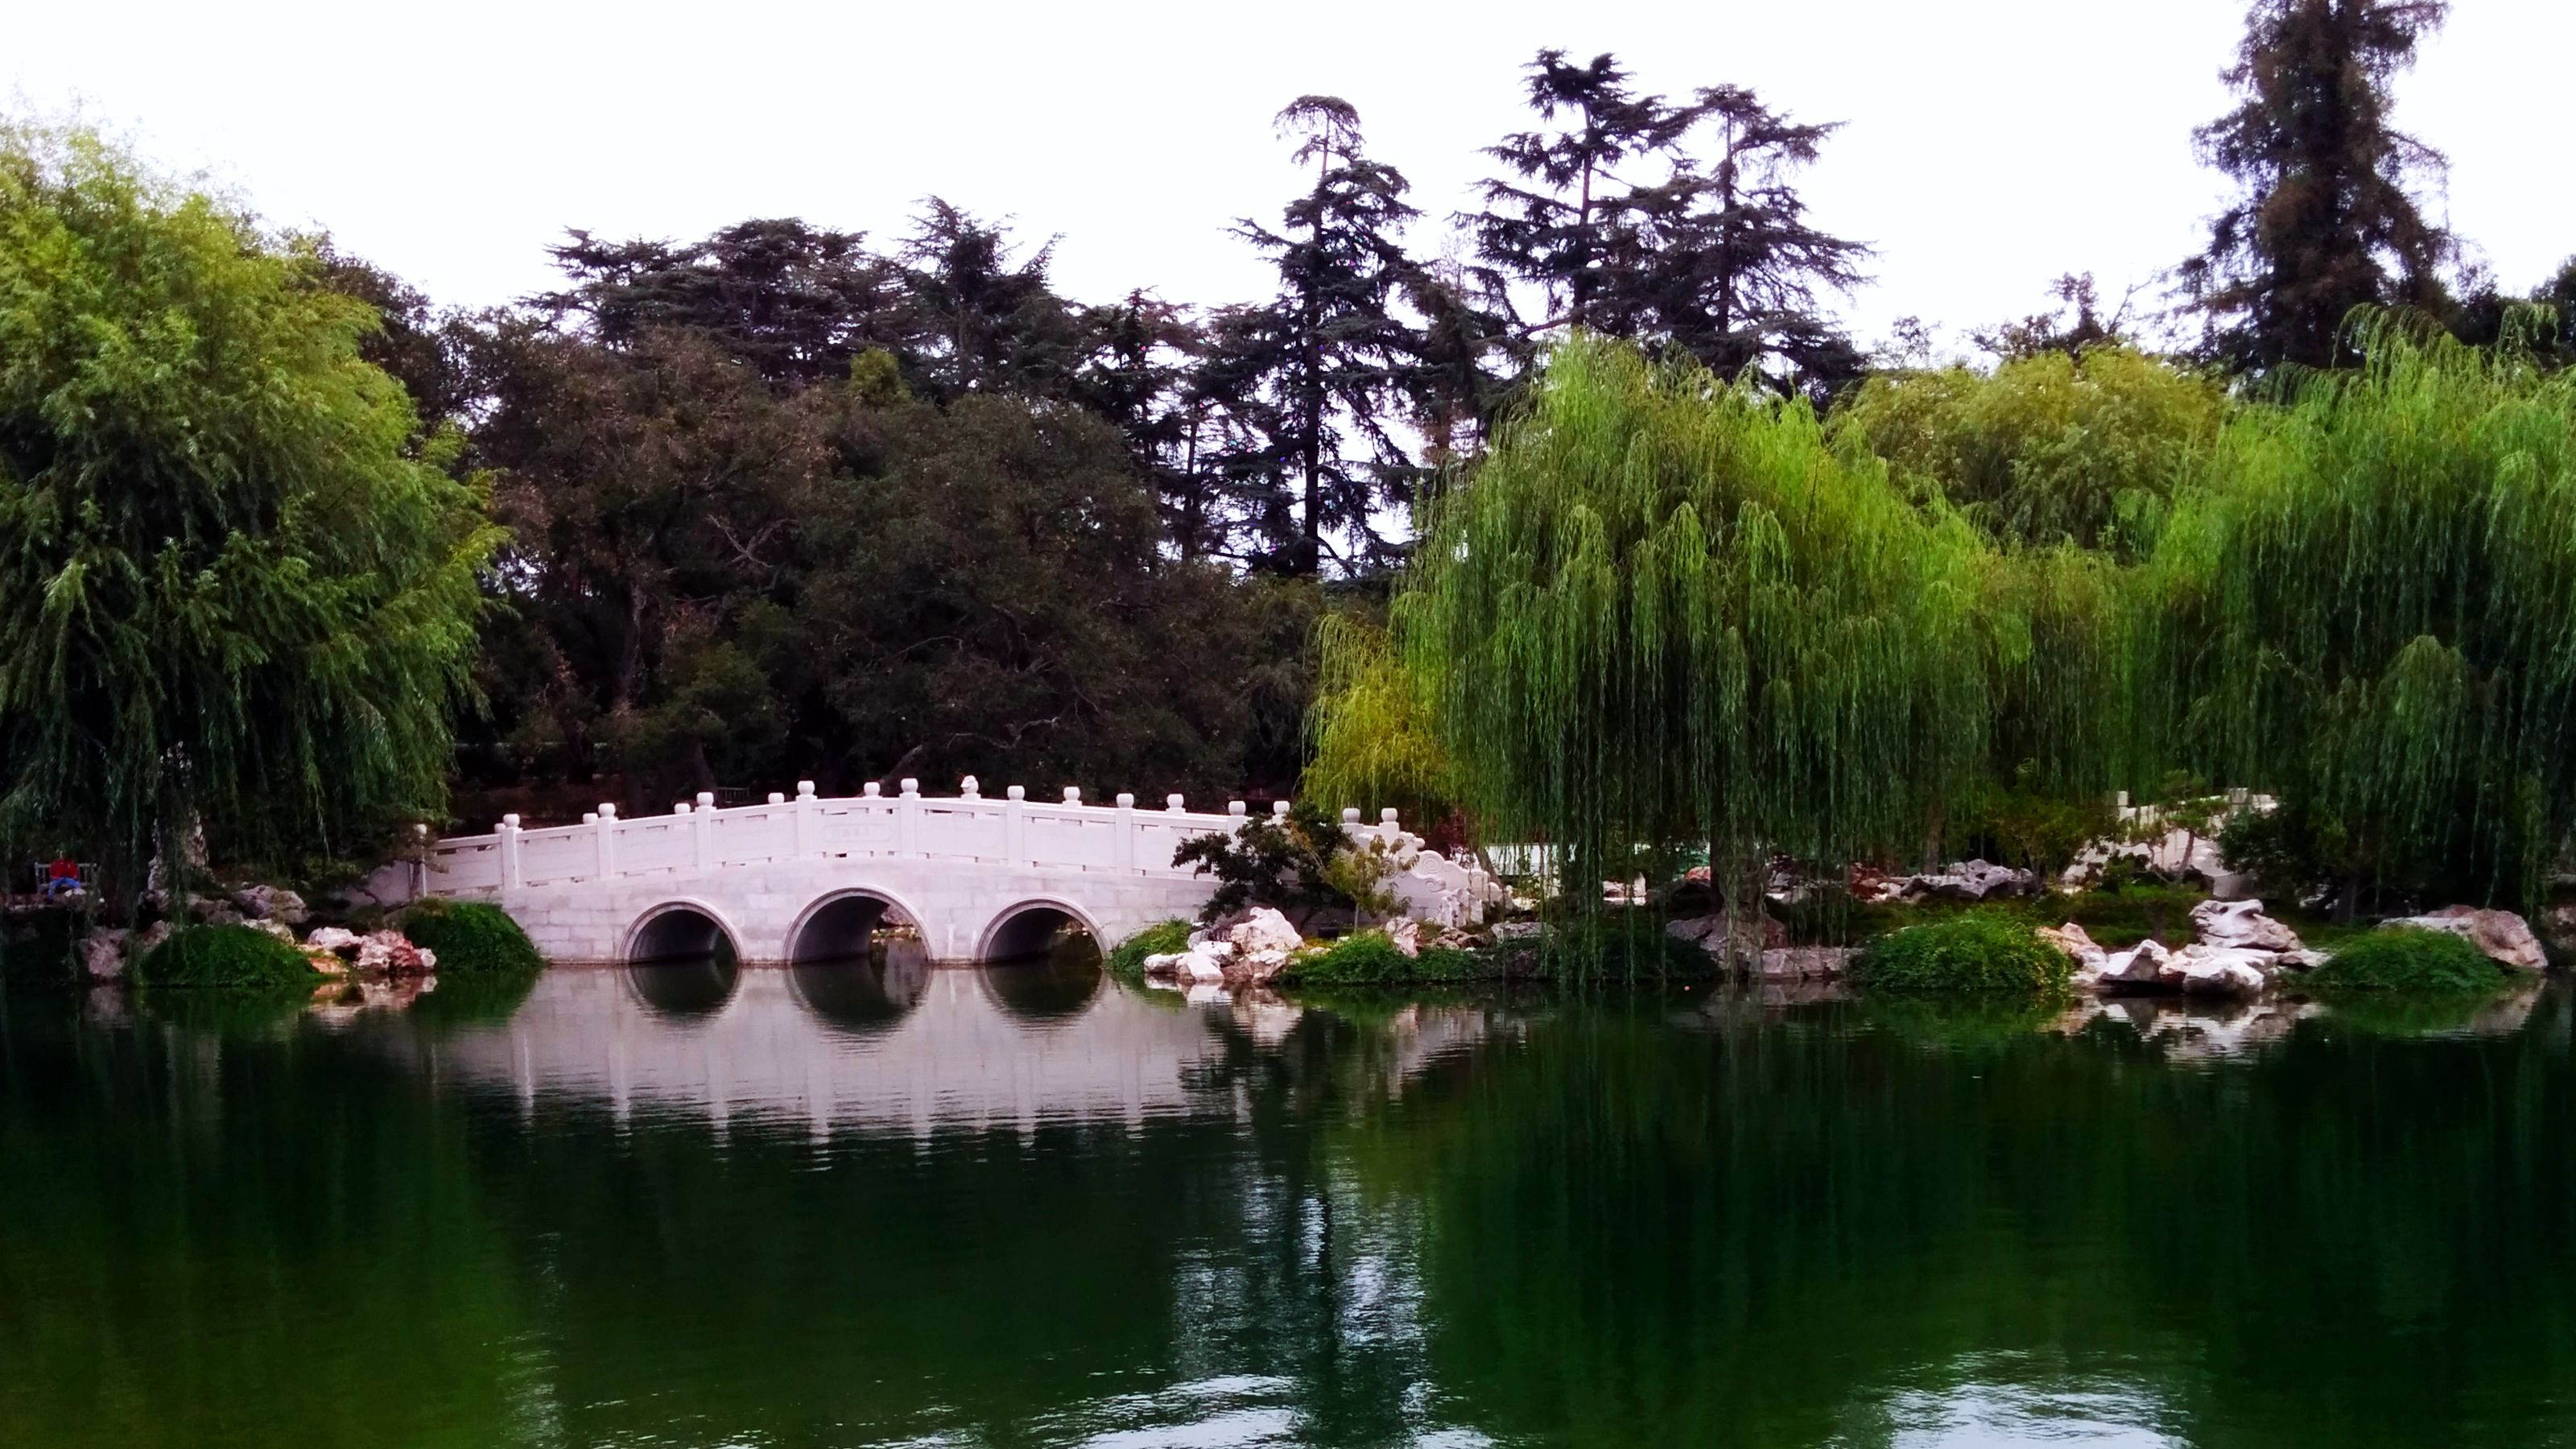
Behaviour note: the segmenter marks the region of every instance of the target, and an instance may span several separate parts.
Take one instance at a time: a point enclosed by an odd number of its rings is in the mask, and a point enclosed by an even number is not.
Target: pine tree
[[[1410,186],[1397,170],[1363,155],[1358,112],[1341,98],[1306,95],[1279,112],[1278,127],[1298,140],[1291,160],[1315,165],[1315,185],[1287,207],[1279,232],[1245,218],[1236,231],[1270,257],[1280,282],[1273,301],[1223,317],[1216,337],[1218,377],[1255,405],[1250,449],[1235,455],[1237,477],[1262,491],[1251,511],[1273,566],[1293,575],[1316,576],[1329,550],[1348,572],[1384,563],[1393,549],[1373,528],[1373,515],[1402,498],[1411,465],[1393,430],[1419,340],[1393,309],[1420,272],[1404,253],[1398,232],[1419,213],[1402,199]]]
[[[2402,304],[2444,310],[2439,268],[2456,250],[2447,232],[2422,214],[2411,186],[2439,173],[2443,157],[2390,125],[2390,81],[2445,16],[2446,0],[2256,0],[2236,64],[2224,74],[2242,104],[2196,134],[2202,158],[2240,184],[2242,196],[2213,221],[2209,246],[2179,268],[2184,304],[2204,319],[2204,355],[2231,368],[2260,372],[2286,364],[2323,368],[2338,361],[2338,337],[2355,307]]]
[[[1544,122],[1566,117],[1559,130],[1516,133],[1487,151],[1511,173],[1484,182],[1485,211],[1465,219],[1476,237],[1489,286],[1534,288],[1542,305],[1526,331],[1577,328],[1691,355],[1729,377],[1755,367],[1780,391],[1801,385],[1822,394],[1859,375],[1865,359],[1820,307],[1820,293],[1856,286],[1868,248],[1812,227],[1790,173],[1814,160],[1835,126],[1795,122],[1740,86],[1702,89],[1687,105],[1636,94],[1612,55],[1579,67],[1547,49],[1529,67],[1528,98]],[[1695,154],[1695,137],[1714,135],[1714,155]]]

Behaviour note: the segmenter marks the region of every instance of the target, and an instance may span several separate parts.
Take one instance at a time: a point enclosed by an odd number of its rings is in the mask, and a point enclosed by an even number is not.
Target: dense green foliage
[[[1349,839],[1335,813],[1311,801],[1297,801],[1285,815],[1251,817],[1233,834],[1208,834],[1185,841],[1176,849],[1172,865],[1195,865],[1197,875],[1211,876],[1218,882],[1199,919],[1212,923],[1254,904],[1271,906],[1297,918],[1324,909],[1352,910],[1357,904],[1347,876],[1335,869],[1337,858],[1350,855]]]
[[[2541,370],[2520,352],[2480,350],[2384,324],[2372,328],[2364,371],[2310,380],[2287,406],[2242,409],[2222,432],[2202,483],[2180,501],[2138,608],[2154,662],[2136,717],[2164,733],[2159,753],[2290,800],[2306,852],[2354,887],[2374,880],[2439,899],[2539,904],[2550,868],[2576,835],[2576,537],[2576,375]]]
[[[452,984],[452,978],[479,975],[516,976],[542,970],[544,960],[520,925],[499,906],[429,897],[404,908],[396,920],[397,927],[416,946],[434,953],[442,983]]]
[[[1507,837],[1553,840],[1605,879],[1626,875],[1631,847],[1710,843],[1728,895],[1774,851],[1832,861],[1920,846],[1926,820],[1985,778],[1998,671],[2026,661],[2045,614],[2088,606],[2086,569],[2053,561],[2043,597],[2005,628],[1979,616],[1995,583],[1988,549],[1961,521],[1912,506],[1873,461],[1838,454],[1804,403],[1781,404],[1686,365],[1655,366],[1620,347],[1578,341],[1556,352],[1526,414],[1502,434],[1474,483],[1439,506],[1391,616],[1398,651],[1420,686],[1469,808]],[[2080,655],[2061,650],[2037,682],[2060,688],[2086,684]]]
[[[1970,911],[1944,921],[1901,929],[1875,941],[1852,963],[1850,981],[1870,991],[1901,994],[2028,995],[2062,992],[2070,979],[2071,963],[2065,955],[2038,940],[2026,919],[2014,912]]]
[[[258,929],[241,925],[188,926],[174,931],[134,964],[134,980],[146,988],[227,988],[260,991],[288,991],[315,986],[323,978],[293,944]]]
[[[352,853],[401,819],[438,815],[445,796],[453,718],[473,660],[481,569],[497,542],[475,491],[409,450],[416,418],[399,385],[358,356],[371,312],[321,285],[313,253],[276,244],[236,210],[152,177],[94,135],[0,125],[0,702],[0,843],[12,854],[69,849],[107,864],[115,890],[140,890],[141,861],[200,822],[219,856],[275,862]]]
[[[2042,547],[2066,542],[2134,562],[2153,548],[2171,497],[2216,435],[2227,408],[2219,383],[2123,347],[2093,347],[2073,352],[2050,350],[2005,362],[1989,374],[1965,369],[1885,373],[1867,380],[1835,415],[1837,435],[1887,460],[1896,478],[1919,496],[1946,498],[1996,543]]]
[[[2388,927],[2366,933],[2335,950],[2327,962],[2302,978],[2302,988],[2321,993],[2388,992],[2427,994],[2493,993],[2504,981],[2501,969],[2464,938],[2453,933],[2408,927]]]
[[[1104,957],[1104,968],[1116,979],[1131,986],[1140,986],[1143,981],[1143,964],[1146,956],[1175,954],[1187,950],[1192,923],[1181,920],[1170,920],[1147,927],[1115,945]]]

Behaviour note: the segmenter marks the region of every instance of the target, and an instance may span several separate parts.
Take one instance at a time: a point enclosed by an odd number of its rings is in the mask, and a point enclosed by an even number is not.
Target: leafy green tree
[[[352,855],[402,820],[441,813],[455,710],[465,690],[482,602],[477,579],[499,540],[475,490],[410,453],[418,419],[397,384],[360,354],[379,321],[332,287],[313,250],[283,247],[217,201],[154,178],[94,134],[15,125],[0,131],[0,641],[0,833],[15,847],[95,852],[136,890],[144,857],[201,823],[217,860],[291,865],[304,855]]]
[[[1080,411],[1000,397],[966,397],[945,408],[910,398],[863,410],[849,426],[874,438],[855,473],[823,490],[801,522],[814,563],[799,610],[840,722],[844,777],[953,780],[964,773],[1041,788],[1073,782],[1101,791],[1207,792],[1242,788],[1263,711],[1303,703],[1300,642],[1310,613],[1305,590],[1280,582],[1248,582],[1212,563],[1176,559],[1163,550],[1154,494],[1133,471],[1116,430]]]
[[[2180,495],[2140,605],[2152,631],[2139,712],[2170,732],[2160,754],[2196,764],[2204,775],[2279,795],[2292,811],[2278,849],[2313,860],[2345,890],[2345,907],[2378,890],[2434,904],[2495,901],[2530,910],[2544,898],[2551,869],[2576,837],[2576,517],[2576,373],[2542,368],[2518,349],[2479,350],[2384,317],[2363,329],[2361,372],[2310,376],[2287,407],[2247,409],[2222,430],[2205,471],[2210,483]]]
[[[500,769],[541,767],[583,777],[602,770],[627,771],[648,802],[732,782],[761,767],[755,746],[778,738],[795,709],[793,691],[745,673],[741,630],[794,602],[804,569],[799,519],[838,464],[839,387],[781,396],[707,334],[657,329],[619,349],[522,318],[487,337],[478,367],[491,392],[474,448],[497,475],[497,505],[515,533],[501,576],[511,612],[493,625],[486,680]],[[760,641],[783,662],[803,658],[802,649],[772,626]]]
[[[1965,367],[1881,373],[1865,382],[1835,413],[1836,437],[1880,457],[1918,498],[1943,498],[1960,509],[1997,543],[2038,548],[2066,542],[2135,563],[2152,550],[2173,493],[2212,445],[2229,406],[2213,380],[2123,347],[2097,346],[2071,352],[2047,346],[1982,373]]]
[[[2438,152],[2392,127],[2389,84],[2446,14],[2446,0],[2254,0],[2237,62],[2224,76],[2242,98],[2238,107],[2196,133],[2202,157],[2240,186],[2241,195],[2214,219],[2208,246],[2179,269],[2183,298],[2204,321],[2204,355],[2235,370],[2260,372],[2284,365],[2334,366],[2345,319],[2359,306],[2405,304],[2440,313],[2445,301],[2439,270],[2456,249],[2450,236],[2420,210],[2414,187],[2444,164]]]

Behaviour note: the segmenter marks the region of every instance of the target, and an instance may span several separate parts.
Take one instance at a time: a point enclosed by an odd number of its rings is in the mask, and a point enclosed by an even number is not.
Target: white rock
[[[126,944],[127,959],[138,961],[166,940],[174,931],[174,925],[166,920],[157,920],[134,932]]]
[[[2270,985],[2270,968],[2276,957],[2275,953],[2248,948],[2222,947],[2197,942],[2172,955],[2157,971],[2160,983],[2192,995],[2210,995],[2248,999],[2261,995]]]
[[[1234,954],[1229,946],[1221,955],[1215,948],[1226,943],[1209,943],[1186,952],[1178,973],[1180,978],[1190,982],[1204,984],[1222,982],[1225,974],[1225,961]]]
[[[2539,972],[2547,969],[2547,958],[2540,943],[2523,917],[2511,912],[2458,905],[2423,916],[2393,920],[2382,923],[2386,927],[2410,927],[2442,931],[2464,937],[2489,958],[2509,968]]]
[[[231,901],[251,921],[274,920],[281,921],[290,926],[300,924],[308,917],[306,902],[293,890],[267,885],[255,885],[231,892]]]
[[[2108,953],[2097,979],[2098,985],[2153,985],[2159,983],[2161,971],[2170,958],[2170,953],[2157,941],[2149,939],[2125,951]]]
[[[1818,980],[1838,978],[1858,952],[1852,947],[1775,947],[1763,951],[1760,956],[1759,973],[1764,980]]]
[[[1189,958],[1189,952],[1148,954],[1142,959],[1141,970],[1149,982],[1160,979],[1170,979],[1176,977],[1180,968]]]
[[[1544,935],[1547,929],[1542,922],[1530,920],[1503,921],[1493,926],[1491,933],[1496,941],[1534,940]]]
[[[276,918],[261,917],[249,920],[244,923],[247,927],[270,935],[291,945],[297,944],[293,928],[284,921]]]
[[[1421,923],[1409,918],[1400,918],[1388,924],[1385,932],[1397,951],[1408,958],[1417,958],[1420,953]]]
[[[345,928],[325,926],[314,930],[307,937],[304,944],[308,951],[342,953],[355,951],[366,938]]]
[[[371,933],[359,943],[355,965],[361,975],[393,975],[410,976],[423,974],[435,967],[434,953],[415,946],[398,931],[387,929]]]
[[[121,978],[125,968],[125,953],[129,932],[121,929],[96,928],[80,939],[77,945],[77,953],[84,972],[94,981],[107,981]]]
[[[2199,943],[2214,947],[2276,953],[2302,949],[2300,940],[2288,926],[2264,915],[2261,900],[2225,901],[2212,899],[2195,906],[2190,914]]]
[[[2061,927],[2039,927],[2035,933],[2041,941],[2069,957],[2074,962],[2077,984],[2089,985],[2100,979],[2107,966],[2109,953],[2091,938],[2080,924],[2069,922]]]
[[[1271,907],[1255,907],[1246,919],[1233,926],[1226,937],[1234,947],[1248,953],[1268,951],[1293,952],[1303,945],[1303,936],[1281,912]]]

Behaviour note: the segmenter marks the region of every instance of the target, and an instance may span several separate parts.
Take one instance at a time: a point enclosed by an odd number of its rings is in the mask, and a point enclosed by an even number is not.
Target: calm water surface
[[[0,1444],[50,1445],[2524,1445],[2576,1443],[2576,1010],[2554,992],[2459,1021],[2135,1017],[1999,1020],[1676,994],[1339,1009],[1128,993],[1079,966],[931,970],[850,965],[792,970],[558,968],[521,996],[442,991],[412,1010],[279,1020],[198,1004],[174,1015],[114,996],[0,996]]]

